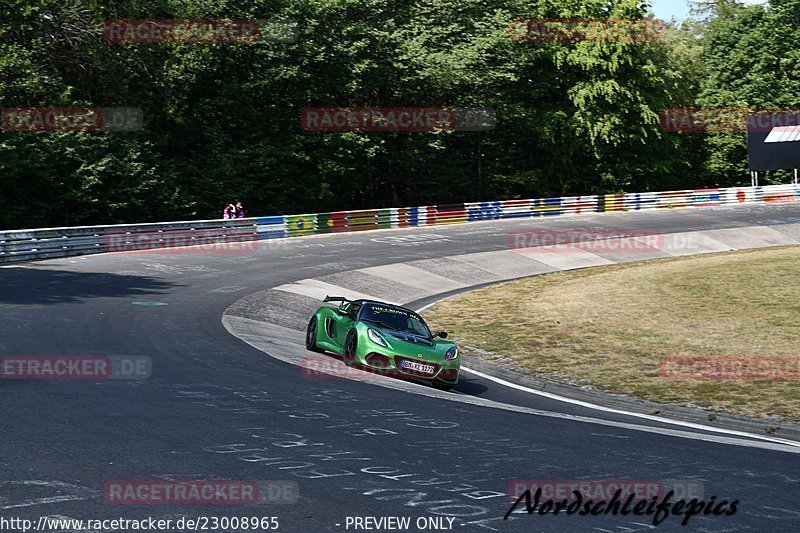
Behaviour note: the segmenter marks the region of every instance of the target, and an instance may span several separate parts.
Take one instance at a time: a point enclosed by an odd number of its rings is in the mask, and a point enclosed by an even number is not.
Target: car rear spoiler
[[[324,302],[348,302],[351,301],[344,297],[338,296],[326,296],[323,301]]]

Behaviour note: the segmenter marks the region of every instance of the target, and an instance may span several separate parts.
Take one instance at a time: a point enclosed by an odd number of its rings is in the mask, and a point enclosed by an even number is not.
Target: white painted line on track
[[[506,387],[558,401],[598,411],[643,419],[673,425],[722,434],[756,439],[800,448],[800,442],[774,437],[765,436],[746,432],[713,427],[691,422],[681,421],[635,412],[612,408],[547,392],[541,391],[513,383],[501,378],[495,377],[467,367],[461,366],[461,370]],[[436,300],[416,310],[420,314],[442,300]]]
[[[365,379],[358,379],[353,376],[343,376],[338,378],[444,400],[477,406],[504,410],[517,413],[592,424],[623,430],[630,430],[686,439],[790,453],[800,454],[800,445],[794,441],[780,442],[768,442],[680,430],[564,413],[546,411],[534,408],[502,403],[484,398],[461,393],[440,391],[417,383],[381,378],[376,379],[364,371]],[[310,352],[305,351],[305,347],[297,342],[302,340],[303,332],[246,318],[225,315],[221,318],[223,325],[231,334],[261,351],[278,360],[297,366],[302,366],[302,357],[308,357]],[[321,369],[324,374],[330,373]]]
[[[639,418],[652,421],[723,434],[756,439],[793,446],[800,448],[800,442],[739,431],[712,427],[696,423],[669,419],[643,413],[639,413],[606,407],[588,402],[573,399],[550,393],[529,388],[462,366],[460,370],[465,371],[501,385],[528,393],[571,404],[603,412]]]

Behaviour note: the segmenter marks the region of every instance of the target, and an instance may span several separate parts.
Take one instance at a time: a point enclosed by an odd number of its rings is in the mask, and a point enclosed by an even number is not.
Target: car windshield
[[[368,304],[364,306],[360,319],[364,321],[372,322],[382,327],[393,330],[427,337],[431,336],[430,331],[424,321],[420,316],[405,310],[388,306],[372,305]]]

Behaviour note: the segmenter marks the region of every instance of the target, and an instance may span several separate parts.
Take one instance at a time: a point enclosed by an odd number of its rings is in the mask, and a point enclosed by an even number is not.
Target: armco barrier
[[[286,237],[285,216],[275,216],[228,220],[213,220],[123,225],[54,228],[0,232],[0,262],[8,262],[109,252],[165,248],[224,242],[241,242]]]
[[[800,185],[787,184],[767,186],[598,195],[480,202],[293,215],[270,216],[228,220],[212,220],[143,224],[33,229],[0,232],[0,262],[7,262],[108,252],[164,248],[226,242],[240,242],[319,234],[391,228],[414,227],[511,218],[549,217],[587,213],[694,207],[704,208],[738,204],[791,202],[800,200]]]

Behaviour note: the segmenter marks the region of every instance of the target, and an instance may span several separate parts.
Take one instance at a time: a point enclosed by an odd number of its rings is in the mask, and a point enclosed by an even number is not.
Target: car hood
[[[381,329],[381,333],[385,334],[394,351],[399,355],[405,355],[409,357],[420,356],[424,358],[432,358],[437,361],[444,357],[444,355],[455,343],[451,341],[436,340],[407,333]]]
[[[409,333],[396,331],[382,328],[381,331],[391,337],[408,343],[423,346],[432,347],[436,346],[433,340],[423,336]]]

